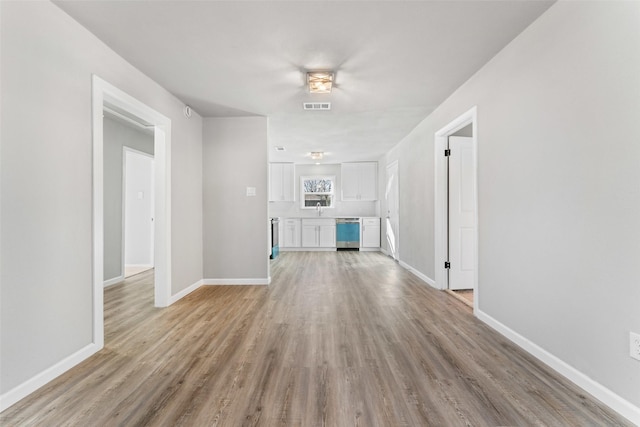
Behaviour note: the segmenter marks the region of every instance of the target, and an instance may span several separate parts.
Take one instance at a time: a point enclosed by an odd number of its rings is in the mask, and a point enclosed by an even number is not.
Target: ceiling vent
[[[330,110],[331,108],[331,103],[327,102],[306,102],[304,103],[303,104],[304,110]]]

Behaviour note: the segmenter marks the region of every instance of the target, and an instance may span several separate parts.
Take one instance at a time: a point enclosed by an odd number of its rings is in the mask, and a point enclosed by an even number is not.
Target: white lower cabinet
[[[287,218],[282,220],[280,230],[281,234],[280,241],[280,247],[285,249],[306,248],[336,248],[336,219],[328,218]],[[360,249],[379,250],[381,241],[381,234],[380,218],[376,217],[365,217],[360,220]]]
[[[336,245],[336,230],[335,219],[302,219],[302,247],[310,248],[314,247],[327,248],[334,248]]]
[[[285,248],[296,248],[301,246],[301,219],[286,219],[281,223],[283,230],[283,238],[280,245]]]
[[[319,226],[319,247],[336,247],[336,226],[334,220],[333,225],[325,225]]]
[[[315,247],[319,246],[319,242],[317,230],[317,226],[313,225],[302,225],[302,247]]]
[[[361,248],[380,248],[380,233],[381,229],[380,224],[380,218],[361,218]]]

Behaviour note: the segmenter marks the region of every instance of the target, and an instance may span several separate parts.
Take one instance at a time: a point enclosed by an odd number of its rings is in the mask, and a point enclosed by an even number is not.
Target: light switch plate
[[[636,360],[640,360],[640,334],[630,332],[630,356]]]
[[[254,187],[246,187],[246,196],[251,197],[256,196],[256,188]]]

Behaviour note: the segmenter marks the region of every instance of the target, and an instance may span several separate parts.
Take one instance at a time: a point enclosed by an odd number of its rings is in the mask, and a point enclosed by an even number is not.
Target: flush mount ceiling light
[[[324,71],[322,72],[307,72],[307,81],[310,93],[330,93],[332,88],[334,75],[333,72],[328,72]]]
[[[323,152],[311,152],[311,158],[314,160],[322,160],[323,158]]]

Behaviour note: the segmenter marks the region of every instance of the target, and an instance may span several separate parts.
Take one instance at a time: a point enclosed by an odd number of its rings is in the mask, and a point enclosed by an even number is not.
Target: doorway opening
[[[153,224],[154,212],[153,195],[154,191],[153,182],[154,126],[121,113],[105,102],[103,113],[103,135],[104,181],[103,194],[104,214],[103,218],[104,238],[104,287],[120,283],[135,273],[139,273],[153,267]]]
[[[155,270],[154,303],[157,308],[169,306],[171,294],[171,247],[170,243],[171,229],[171,203],[170,180],[171,148],[171,120],[102,79],[94,75],[92,81],[93,174],[93,341],[100,349],[104,346],[104,246],[105,239],[104,220],[104,181],[105,177],[104,162],[104,124],[103,113],[105,106],[137,122],[148,124],[153,130],[153,147],[155,160],[153,171],[153,237],[153,263]]]
[[[154,158],[152,154],[127,147],[123,147],[123,255],[124,275],[125,279],[153,268],[154,262],[153,244],[154,240]]]
[[[478,240],[477,165],[477,113],[475,107],[435,133],[435,258],[436,287],[451,292],[462,301],[473,307],[474,311],[478,309],[479,294],[478,289]]]

